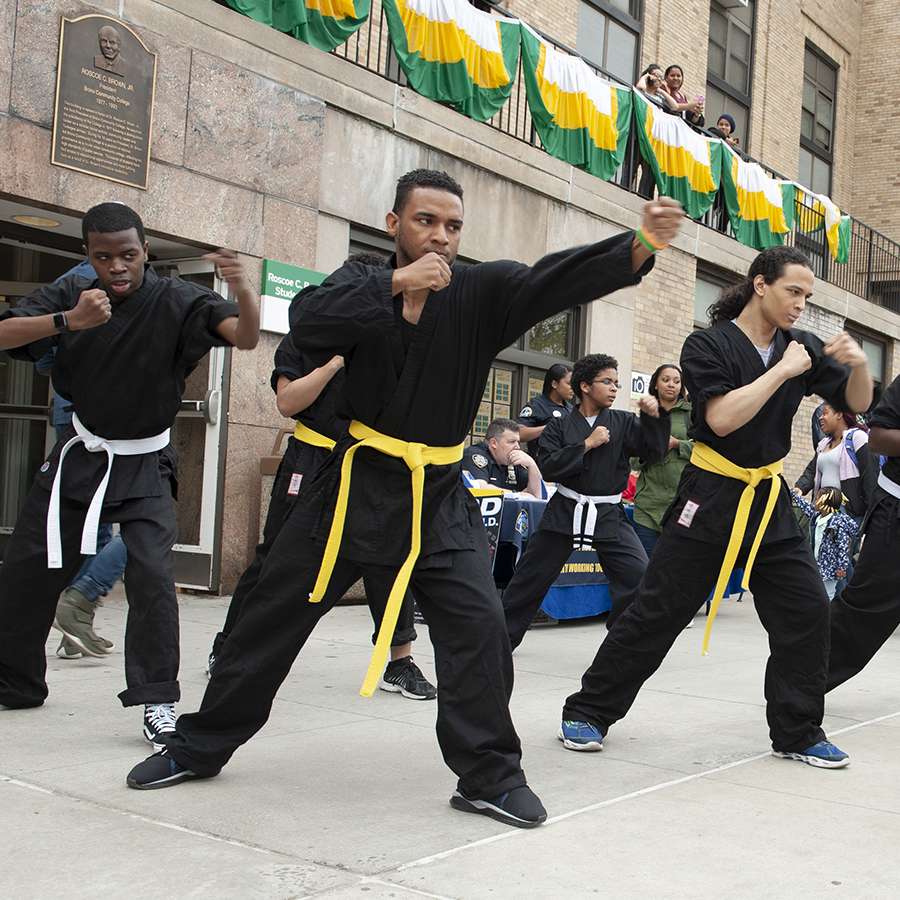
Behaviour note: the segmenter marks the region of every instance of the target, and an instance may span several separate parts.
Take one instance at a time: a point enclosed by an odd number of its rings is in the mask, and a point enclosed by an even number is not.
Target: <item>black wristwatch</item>
[[[66,314],[65,312],[61,311],[53,314],[53,325],[58,333],[65,332],[69,330]]]

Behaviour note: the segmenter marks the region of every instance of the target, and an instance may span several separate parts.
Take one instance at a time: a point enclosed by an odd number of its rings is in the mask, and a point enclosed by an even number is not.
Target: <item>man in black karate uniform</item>
[[[810,547],[794,519],[788,487],[780,476],[781,460],[789,453],[792,420],[804,395],[818,394],[836,409],[860,411],[871,403],[872,383],[863,351],[846,333],[824,344],[816,336],[795,327],[815,282],[807,258],[795,248],[775,247],[762,252],[751,265],[748,278],[726,291],[710,309],[711,327],[690,334],[682,350],[681,365],[692,402],[692,460],[683,473],[676,498],[664,518],[663,529],[636,596],[611,629],[582,680],[582,689],[566,699],[560,737],[567,749],[599,750],[608,727],[626,714],[644,681],[658,668],[672,644],[715,586],[714,612],[734,564],[744,568],[760,619],[769,634],[770,654],[764,682],[773,754],[832,769],[848,764],[848,756],[826,740],[822,727],[828,652],[828,599]],[[709,617],[705,647],[713,616]]]
[[[612,606],[608,618],[608,628],[632,600],[647,564],[647,556],[621,505],[621,494],[627,483],[632,455],[651,461],[661,460],[667,451],[670,434],[669,416],[654,397],[643,397],[640,402],[640,417],[628,411],[611,409],[619,389],[617,360],[605,354],[591,354],[575,362],[572,382],[579,405],[564,417],[550,419],[540,438],[541,469],[547,480],[558,485],[503,597],[507,628],[513,650],[520,644],[546,594],[574,549],[594,549],[609,581]]]
[[[540,499],[542,495],[542,477],[536,461],[521,449],[519,438],[519,424],[504,417],[491,422],[486,432],[484,441],[471,445],[465,449],[461,469],[474,480],[509,491],[527,492]]]
[[[869,418],[869,451],[887,457],[878,479],[872,503],[862,527],[865,537],[856,567],[848,585],[830,606],[830,626],[831,644],[827,687],[829,691],[851,678],[863,669],[900,623],[900,376],[886,390]]]
[[[175,456],[167,438],[179,407],[187,376],[213,346],[255,347],[259,332],[259,301],[237,256],[226,250],[207,255],[236,293],[238,305],[197,284],[160,276],[147,266],[148,246],[140,217],[123,203],[103,203],[86,212],[82,224],[86,252],[97,279],[73,275],[37,291],[0,316],[0,349],[14,350],[17,357],[38,360],[49,348],[57,348],[51,377],[56,390],[74,408],[73,422],[36,477],[6,549],[0,576],[0,705],[23,708],[41,705],[47,696],[45,646],[61,590],[71,581],[87,554],[95,553],[97,521],[119,523],[128,554],[125,583],[129,607],[125,638],[126,689],[119,696],[124,706],[145,704],[144,735],[157,744],[161,734],[174,728],[174,702],[179,699],[179,638],[172,551],[176,537]]]
[[[493,586],[485,536],[477,505],[459,480],[462,443],[475,416],[494,355],[542,318],[641,280],[651,254],[631,231],[592,245],[551,254],[530,267],[509,260],[454,267],[463,221],[462,190],[446,173],[418,170],[401,177],[386,229],[395,237],[396,254],[388,271],[359,270],[357,278],[304,295],[295,310],[293,337],[301,350],[341,352],[347,368],[343,402],[352,427],[315,477],[301,486],[301,496],[270,551],[257,586],[222,652],[198,714],[182,716],[165,752],[134,767],[127,781],[134,788],[166,787],[188,778],[213,776],[266,721],[276,691],[318,620],[366,569],[399,571],[394,598],[401,596],[410,560],[414,561],[412,588],[429,624],[439,683],[437,732],[444,759],[460,780],[451,805],[521,827],[537,826],[547,815],[520,768],[521,748],[507,707],[512,687],[512,661],[501,608]],[[644,227],[670,239],[680,227],[682,211],[675,201],[662,200],[645,206]],[[422,532],[410,530],[416,520],[424,465]],[[322,541],[336,533],[340,540],[336,558]],[[308,593],[317,601],[323,576],[328,581],[320,602],[297,602]],[[344,504],[349,468],[353,467],[348,502]]]
[[[326,360],[303,353],[295,347],[291,335],[287,333],[276,348],[271,382],[280,414],[298,421],[295,433],[289,439],[274,480],[261,544],[257,546],[253,560],[241,577],[232,596],[222,630],[215,636],[207,671],[211,675],[228,634],[232,631],[240,615],[246,598],[256,586],[266,557],[297,498],[304,479],[311,478],[327,458],[336,442],[346,435],[348,422],[337,416],[336,405],[344,381],[342,357],[334,356]],[[401,694],[408,699],[431,700],[438,694],[411,657],[411,643],[417,639],[412,596],[407,592],[391,642],[391,660],[379,685],[382,690]],[[372,571],[363,574],[366,595],[375,622],[377,634],[393,579],[390,575],[380,578]],[[362,253],[351,258],[358,262]]]

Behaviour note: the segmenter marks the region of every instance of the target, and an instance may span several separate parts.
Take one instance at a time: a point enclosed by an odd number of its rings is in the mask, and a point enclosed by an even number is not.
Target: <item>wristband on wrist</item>
[[[67,318],[65,312],[61,311],[53,314],[53,325],[57,332],[65,332],[69,330]]]
[[[638,228],[635,233],[636,237],[641,244],[652,253],[665,249],[669,246],[660,242],[653,234],[642,229]]]

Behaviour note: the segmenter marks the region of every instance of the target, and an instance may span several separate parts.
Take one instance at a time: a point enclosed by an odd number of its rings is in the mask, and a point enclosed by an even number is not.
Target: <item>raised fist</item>
[[[414,262],[396,271],[395,276],[399,279],[401,290],[405,292],[414,292],[426,290],[437,291],[441,290],[449,285],[451,278],[451,270],[449,265],[443,257],[434,252],[429,252]]]
[[[103,289],[91,289],[82,292],[75,307],[66,313],[66,319],[69,330],[74,331],[87,330],[105,324],[111,317],[111,300]]]
[[[784,367],[790,377],[795,377],[800,375],[811,368],[812,362],[810,355],[805,346],[796,341],[791,341],[788,345],[780,361],[780,365]]]

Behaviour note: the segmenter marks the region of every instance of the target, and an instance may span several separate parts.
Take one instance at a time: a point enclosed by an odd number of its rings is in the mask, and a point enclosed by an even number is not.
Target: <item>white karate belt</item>
[[[597,506],[602,504],[613,505],[620,503],[623,494],[599,496],[582,495],[562,485],[557,485],[557,492],[570,499],[576,501],[573,516],[573,545],[575,550],[590,550],[598,516]]]
[[[878,475],[877,482],[881,488],[894,497],[900,499],[900,485],[893,481],[884,474],[881,470]]]
[[[105,452],[107,456],[107,466],[105,474],[95,492],[88,509],[82,534],[81,553],[87,555],[95,555],[97,551],[97,538],[100,517],[115,455],[131,456],[160,451],[170,443],[170,430],[166,429],[162,434],[142,439],[118,440],[106,439],[90,432],[80,421],[76,413],[71,420],[77,433],[63,447],[60,453],[57,468],[52,487],[47,519],[47,545],[48,569],[62,569],[62,546],[60,526],[60,490],[64,458],[74,445],[82,443],[89,452]]]

